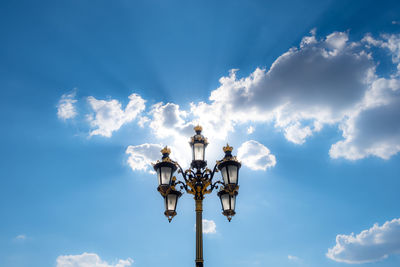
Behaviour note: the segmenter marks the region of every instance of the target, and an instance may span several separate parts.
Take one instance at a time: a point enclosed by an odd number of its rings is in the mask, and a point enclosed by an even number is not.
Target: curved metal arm
[[[177,180],[175,183],[175,185],[181,184],[181,189],[185,189],[187,193],[194,193],[194,191],[190,188],[189,188],[188,184],[197,174],[191,169],[189,169],[185,171],[183,169],[178,162],[174,161],[172,161],[179,169],[178,173],[181,173],[183,178],[185,182],[184,182]],[[218,189],[218,184],[223,185],[224,185],[224,183],[220,181],[216,181],[214,184],[212,180],[215,174],[219,170],[217,169],[218,165],[218,161],[214,167],[212,171],[210,169],[206,169],[200,174],[203,178],[206,174],[208,177],[210,187],[209,192],[210,193],[214,188]]]
[[[178,169],[179,167],[180,174],[181,172],[183,179],[184,177],[185,182],[189,181],[188,180],[186,176],[186,172],[184,171],[183,170],[181,166],[180,166],[178,162],[174,161],[173,162],[176,166],[177,164]]]
[[[213,178],[215,173],[219,171],[217,170],[218,164],[218,162],[217,162],[214,167],[213,170],[210,175],[210,180],[212,184],[212,180]]]
[[[188,192],[188,188],[186,184],[178,180],[178,181],[175,182],[175,185],[181,184],[181,189],[183,189],[183,187],[186,191],[187,192]]]
[[[217,162],[214,167],[212,172],[210,172],[210,179],[209,177],[211,185],[210,190],[211,191],[215,189],[218,189],[218,184],[224,185],[224,183],[220,181],[219,180],[214,183],[212,183],[213,178],[216,172],[218,172],[217,166],[218,168],[218,162]]]
[[[186,173],[190,173],[189,175],[189,179],[190,178],[196,177],[196,173],[191,169],[189,169],[184,172]]]
[[[217,184],[225,185],[224,184],[224,183],[220,181],[216,181],[213,185],[212,183],[211,186],[210,190],[211,190],[215,189],[213,188],[218,189],[218,185]]]

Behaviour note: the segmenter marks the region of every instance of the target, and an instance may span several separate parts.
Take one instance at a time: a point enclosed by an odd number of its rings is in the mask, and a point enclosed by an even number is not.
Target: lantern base
[[[194,160],[191,162],[191,166],[192,168],[201,169],[207,166],[207,161],[201,160]]]
[[[224,187],[224,189],[230,193],[230,195],[237,195],[238,189],[239,191],[239,186],[236,184],[226,184]]]
[[[170,223],[173,217],[177,215],[176,211],[172,211],[168,210],[164,212],[165,216],[168,218],[169,223]]]
[[[171,186],[169,185],[160,185],[157,187],[157,191],[159,191],[161,195],[165,197],[169,192],[171,190]]]
[[[227,211],[223,211],[222,214],[227,217],[228,221],[230,222],[233,216],[236,214],[234,210],[225,210]]]

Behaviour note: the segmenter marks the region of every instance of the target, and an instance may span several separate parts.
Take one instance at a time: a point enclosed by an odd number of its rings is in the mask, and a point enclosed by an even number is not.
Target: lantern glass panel
[[[221,172],[224,182],[224,184],[228,184],[228,174],[226,168],[227,167],[223,167],[221,170]]]
[[[237,184],[237,178],[238,170],[236,165],[230,165],[228,168],[229,176],[229,180],[230,184]]]
[[[161,185],[161,179],[160,168],[157,168],[157,176],[159,185]]]
[[[165,202],[166,206],[166,210],[171,211],[175,211],[177,199],[177,195],[175,194],[168,194],[166,198],[166,204]]]
[[[229,198],[229,194],[227,192],[226,194],[222,194],[221,197],[221,201],[223,210],[226,211],[224,210],[229,210],[230,208]]]
[[[194,160],[199,160],[203,161],[204,159],[204,144],[200,143],[195,143],[193,147],[194,156]]]
[[[169,185],[170,183],[171,178],[172,174],[172,168],[170,167],[161,167],[161,184],[165,185]]]
[[[234,195],[230,197],[230,200],[231,206],[230,206],[232,210],[235,210],[236,195]]]

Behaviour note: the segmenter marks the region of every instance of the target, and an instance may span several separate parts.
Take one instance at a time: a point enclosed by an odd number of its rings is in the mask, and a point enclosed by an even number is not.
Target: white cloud
[[[210,98],[212,102],[206,109],[211,113],[222,114],[216,111],[222,105],[226,110],[221,117],[238,122],[256,121],[260,122],[275,121],[275,127],[283,129],[286,137],[289,141],[300,144],[314,132],[319,131],[324,124],[331,124],[340,122],[345,115],[349,114],[362,99],[368,86],[368,78],[374,69],[374,65],[368,54],[361,52],[348,43],[347,33],[339,33],[335,32],[323,40],[303,42],[301,48],[292,48],[277,59],[268,71],[258,68],[248,77],[237,79],[235,70],[231,72],[229,76],[220,79],[221,86],[212,92]]]
[[[312,131],[310,127],[309,126],[303,127],[300,126],[302,125],[298,122],[293,123],[295,124],[289,125],[284,129],[286,139],[296,144],[302,144],[306,141],[305,140],[307,137],[312,135]]]
[[[381,46],[384,48],[387,48],[390,52],[392,56],[392,59],[393,63],[400,63],[400,35],[398,34],[390,34],[392,35],[386,34],[384,34],[380,37],[384,40],[383,41]]]
[[[97,254],[93,253],[88,253],[84,253],[79,255],[63,255],[59,256],[56,260],[56,267],[124,267],[131,266],[133,262],[131,258],[124,260],[121,259],[112,264],[102,260]]]
[[[202,221],[203,231],[204,234],[215,234],[217,232],[216,229],[216,225],[214,221],[212,220],[203,219]],[[195,226],[196,228],[196,223]]]
[[[178,138],[184,135],[191,135],[193,132],[193,128],[194,124],[190,122],[186,122],[185,120],[188,115],[186,111],[182,111],[179,105],[171,103],[164,104],[162,103],[158,103],[152,106],[150,113],[152,115],[152,119],[150,123],[150,127],[153,131],[157,137],[161,138],[172,137]]]
[[[147,144],[143,144],[134,146],[128,146],[125,153],[129,155],[127,162],[134,172],[136,170],[149,171],[150,173],[154,173],[150,164],[155,162],[161,158],[160,150],[162,149],[162,146],[158,144],[151,144],[145,143]]]
[[[252,126],[249,126],[247,129],[247,134],[252,134],[255,130],[256,129]]]
[[[276,59],[269,69],[256,68],[248,77],[238,78],[236,69],[231,70],[228,76],[219,78],[220,86],[212,91],[207,102],[190,103],[190,109],[183,109],[176,103],[158,103],[152,106],[149,112],[141,117],[140,113],[145,109],[144,101],[140,96],[132,94],[128,105],[123,111],[118,100],[98,100],[92,97],[87,98],[95,113],[88,117],[93,129],[89,135],[101,135],[109,137],[124,124],[139,116],[139,127],[149,127],[156,138],[174,148],[174,159],[185,165],[189,164],[190,149],[186,142],[193,133],[193,126],[199,124],[203,126],[205,136],[212,140],[207,148],[207,157],[213,161],[221,154],[220,148],[230,132],[234,132],[236,127],[252,124],[247,130],[248,134],[253,133],[256,123],[270,123],[283,134],[288,141],[297,144],[301,144],[328,125],[337,127],[342,131],[343,139],[332,145],[329,153],[332,158],[361,159],[370,156],[375,156],[387,159],[400,151],[399,124],[399,92],[398,88],[400,73],[400,35],[381,35],[378,39],[367,34],[362,40],[349,42],[349,32],[335,32],[323,38],[316,38],[316,29],[312,29],[309,36],[304,36],[298,47],[291,48]],[[374,59],[372,47],[387,50],[397,71],[385,78],[378,76],[376,72],[378,61]],[[253,164],[253,168],[267,169],[273,163],[270,158],[271,163],[261,163]],[[134,169],[143,169],[143,165],[136,164]]]
[[[113,132],[120,129],[122,125],[131,121],[137,117],[145,108],[145,101],[139,95],[135,94],[131,94],[129,97],[130,100],[125,109],[126,110],[122,110],[120,102],[114,99],[110,100],[98,100],[92,96],[88,97],[88,101],[95,114],[88,115],[88,117],[91,127],[95,129],[90,132],[90,136],[97,135],[101,135],[107,137],[111,137]]]
[[[215,159],[220,158],[223,156],[221,149],[223,145],[224,138],[226,137],[228,130],[221,130],[226,126],[217,123],[221,120],[216,113],[210,113],[206,110],[202,110],[202,104],[194,105],[192,102],[190,111],[181,110],[179,105],[172,103],[158,103],[153,105],[150,112],[151,117],[150,128],[157,138],[161,139],[171,147],[172,152],[171,157],[179,162],[183,166],[188,166],[191,160],[191,149],[188,143],[190,137],[195,134],[193,128],[195,125],[200,124],[203,128],[203,134],[212,141],[208,146],[206,152],[206,159],[211,160],[210,162],[215,162]]]
[[[17,240],[26,240],[27,236],[26,238],[26,235],[22,234],[18,235],[14,238]]]
[[[326,43],[327,43],[329,48],[333,49],[334,51],[339,50],[339,51],[343,49],[345,46],[348,40],[348,33],[342,32],[334,32],[326,37]]]
[[[400,253],[400,218],[385,222],[381,227],[377,224],[367,230],[365,230],[355,236],[354,233],[347,235],[337,235],[336,240],[336,245],[332,248],[328,249],[326,256],[335,261],[352,264],[372,262],[381,260],[386,258],[391,254],[396,254]]]
[[[343,157],[347,159],[354,160],[360,159],[371,155],[379,157],[384,159],[388,159],[400,151],[400,81],[395,79],[385,79],[381,78],[374,81],[370,89],[366,95],[363,103],[358,110],[351,115],[340,125],[345,139],[332,145],[330,151],[330,156],[333,158]]]
[[[399,81],[396,75],[386,80],[377,76],[375,70],[377,64],[373,59],[368,47],[372,45],[387,49],[391,53],[393,63],[400,63],[400,35],[382,35],[379,41],[367,35],[361,42],[348,42],[348,32],[335,32],[320,40],[316,39],[314,30],[311,36],[303,38],[299,48],[292,48],[277,59],[269,70],[257,69],[247,77],[237,79],[235,70],[231,71],[229,76],[220,78],[221,85],[210,96],[211,103],[192,104],[192,112],[197,110],[196,116],[217,117],[222,125],[223,137],[240,123],[273,121],[276,128],[281,129],[288,141],[298,144],[303,144],[307,138],[319,131],[326,125],[337,125],[343,132],[344,140],[332,145],[330,152],[332,158],[360,159],[371,155],[387,159],[400,151],[400,141],[398,128],[400,115],[397,86]],[[377,86],[384,89],[377,90]]]
[[[317,41],[315,36],[316,32],[316,28],[313,28],[310,32],[311,36],[307,36],[303,37],[301,43],[300,42],[300,47],[303,47],[310,44],[316,43]]]
[[[380,39],[376,39],[371,36],[373,35],[367,34],[362,40],[363,42],[368,44],[369,45],[387,49],[392,57],[392,62],[398,64],[397,67],[397,76],[400,75],[400,34],[381,34]]]
[[[288,259],[292,261],[298,261],[301,259],[299,257],[291,255],[288,255]]]
[[[232,114],[230,114],[230,107],[226,105],[222,104],[216,104],[212,103],[211,105],[204,102],[200,102],[196,104],[191,102],[191,109],[190,111],[194,118],[193,121],[202,126],[204,130],[204,134],[211,140],[220,140],[222,141],[226,139],[229,132],[234,132],[234,119],[232,118]]]
[[[59,119],[65,120],[74,118],[77,114],[75,104],[77,101],[75,98],[76,92],[74,91],[68,94],[63,94],[60,99],[57,106],[57,115]]]
[[[266,170],[276,165],[276,159],[275,155],[271,154],[269,149],[262,144],[253,140],[249,140],[251,141],[247,141],[240,146],[238,150],[238,159],[242,161],[244,165],[248,167],[253,170]]]
[[[144,117],[140,117],[138,123],[138,125],[142,128],[144,128],[145,125],[150,122],[150,119],[146,116],[142,116]]]

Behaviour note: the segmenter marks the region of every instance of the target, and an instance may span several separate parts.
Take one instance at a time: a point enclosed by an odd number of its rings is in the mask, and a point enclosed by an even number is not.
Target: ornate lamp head
[[[241,166],[241,163],[237,160],[235,156],[232,156],[233,147],[229,146],[229,144],[222,148],[225,153],[225,156],[222,160],[218,162],[218,168],[221,172],[223,178],[224,184],[226,189],[232,190],[236,190],[238,183],[239,170]]]
[[[177,168],[174,162],[169,158],[169,153],[170,155],[171,151],[167,146],[161,150],[162,156],[162,160],[153,165],[155,171],[156,171],[158,178],[159,187],[162,187],[167,188],[171,185],[173,173],[177,170]]]
[[[191,164],[192,168],[198,168],[198,169],[202,168],[206,166],[205,155],[205,148],[207,147],[208,143],[207,138],[206,138],[201,134],[202,130],[201,126],[197,125],[194,129],[196,133],[191,139],[189,143],[191,145],[193,154],[192,157],[192,162]]]
[[[164,199],[165,203],[165,211],[164,213],[167,218],[170,223],[172,219],[175,215],[177,215],[176,209],[178,200],[181,197],[182,193],[173,189],[172,189],[165,195]]]
[[[231,192],[228,191],[224,189],[218,192],[218,196],[220,197],[222,208],[223,211],[222,214],[227,217],[228,221],[230,222],[232,217],[236,214],[235,211],[236,197],[238,193],[237,191]]]

